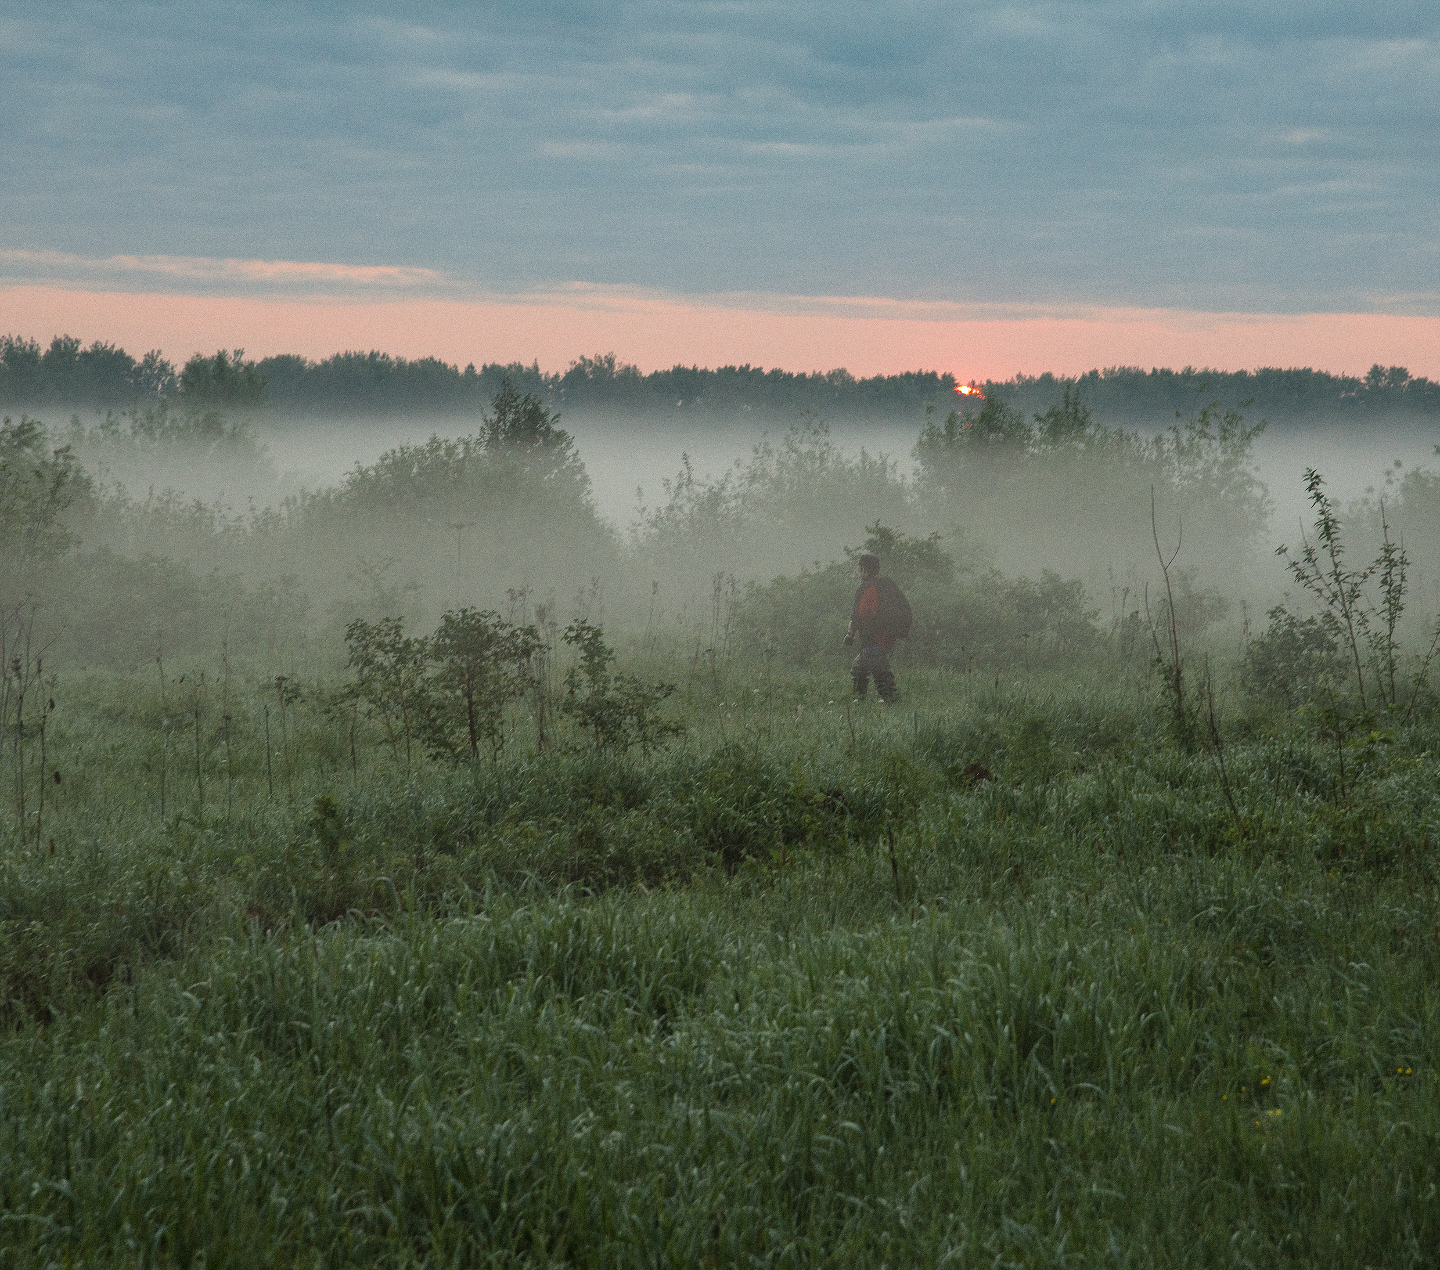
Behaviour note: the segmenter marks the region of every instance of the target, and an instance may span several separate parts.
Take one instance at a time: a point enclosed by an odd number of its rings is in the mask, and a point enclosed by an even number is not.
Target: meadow
[[[1440,1247],[1440,941],[1437,630],[1428,595],[1440,477],[1404,472],[1380,499],[1338,509],[1315,474],[1305,490],[1315,528],[1278,559],[1251,450],[1260,428],[1212,407],[1150,438],[1098,424],[1074,393],[1032,422],[996,399],[920,430],[913,481],[887,459],[844,454],[813,419],[714,480],[686,467],[626,536],[599,516],[573,442],[539,400],[504,388],[476,436],[401,446],[329,489],[239,517],[165,487],[141,501],[103,479],[104,465],[261,463],[253,437],[221,416],[158,409],[59,434],[28,418],[0,430],[0,1266],[656,1265],[1431,1266]],[[860,550],[875,551],[915,606],[895,705],[853,698],[841,638]]]
[[[686,729],[661,747],[598,746],[574,718],[557,718],[542,752],[526,701],[512,701],[498,758],[403,762],[375,722],[335,703],[347,672],[323,658],[279,684],[256,668],[198,662],[142,675],[107,672],[58,680],[47,724],[48,802],[36,816],[38,752],[26,751],[30,807],[9,819],[0,885],[4,1035],[0,1053],[0,1265],[1413,1265],[1431,1264],[1440,1238],[1440,1054],[1437,1050],[1436,710],[1426,701],[1345,755],[1295,712],[1255,698],[1218,673],[1221,749],[1178,741],[1165,706],[1163,677],[1143,661],[1025,674],[903,668],[901,703],[852,702],[841,649],[828,670],[778,672],[739,653],[723,665],[640,648],[621,657],[638,674],[676,680],[663,709]]]

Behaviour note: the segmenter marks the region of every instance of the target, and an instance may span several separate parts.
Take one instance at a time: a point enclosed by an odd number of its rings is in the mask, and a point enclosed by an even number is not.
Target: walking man
[[[865,552],[857,560],[861,582],[856,594],[844,643],[848,646],[858,642],[861,650],[852,663],[851,670],[855,693],[862,698],[867,694],[869,678],[874,676],[877,692],[882,702],[888,704],[896,699],[895,678],[890,665],[890,656],[897,639],[908,636],[912,620],[910,605],[896,583],[880,574],[880,562],[877,556]]]

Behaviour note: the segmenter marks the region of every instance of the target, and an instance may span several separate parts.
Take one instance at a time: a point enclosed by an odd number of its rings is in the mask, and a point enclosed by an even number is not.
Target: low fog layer
[[[829,428],[812,417],[735,425],[688,425],[579,412],[557,419],[536,398],[514,393],[498,415],[337,421],[154,412],[120,421],[51,423],[46,445],[69,444],[87,495],[66,511],[67,545],[93,596],[82,611],[107,630],[162,624],[168,610],[189,605],[196,633],[218,612],[259,614],[271,645],[301,631],[334,638],[353,618],[404,615],[411,624],[432,626],[444,609],[468,605],[562,622],[580,617],[703,643],[751,585],[798,575],[875,544],[934,544],[931,565],[956,579],[995,577],[988,587],[1078,585],[1064,604],[1109,630],[1134,617],[1160,579],[1150,516],[1167,551],[1179,544],[1175,579],[1203,621],[1257,619],[1293,585],[1273,550],[1315,519],[1302,482],[1307,466],[1321,469],[1356,553],[1369,553],[1380,538],[1379,498],[1411,554],[1413,609],[1440,608],[1440,519],[1431,431],[1410,420],[1256,430],[1239,416],[1210,413],[1161,432],[1103,427],[1076,400],[1029,418],[994,399],[939,418]],[[785,612],[771,604],[767,630],[784,626]]]
[[[1382,495],[1398,471],[1439,465],[1440,430],[1401,417],[1360,430],[1342,424],[1319,422],[1304,427],[1268,428],[1253,444],[1253,464],[1273,503],[1272,530],[1281,540],[1312,520],[1303,484],[1307,467],[1320,470],[1334,499],[1345,507],[1372,491]],[[598,512],[617,527],[627,528],[634,520],[639,488],[647,505],[663,498],[663,484],[674,479],[688,457],[697,475],[718,477],[746,458],[765,437],[783,437],[789,425],[780,419],[766,424],[666,427],[608,416],[565,416],[560,424],[574,435],[578,454],[587,467]],[[262,504],[291,493],[335,484],[357,464],[371,464],[384,452],[402,444],[419,445],[433,435],[458,436],[474,429],[474,420],[414,417],[346,422],[330,420],[299,421],[258,431],[270,466],[262,471],[192,473],[155,470],[148,477],[161,488],[169,482],[207,500],[220,496],[242,508],[250,499]],[[912,480],[916,470],[914,452],[919,430],[914,422],[898,420],[886,425],[833,424],[828,430],[837,447],[852,459],[863,451],[895,460],[900,475]]]
[[[666,426],[607,415],[565,415],[559,424],[574,436],[578,453],[586,468],[599,514],[621,529],[631,526],[639,502],[651,506],[664,498],[664,483],[673,481],[688,458],[697,476],[717,478],[750,457],[754,447],[767,438],[782,438],[792,424],[779,419],[766,423]],[[228,499],[267,501],[280,493],[335,485],[357,464],[368,465],[396,446],[422,444],[433,435],[452,437],[474,432],[475,419],[415,417],[343,422],[326,419],[294,422],[258,430],[271,468],[253,488],[211,479],[205,486],[213,493],[224,489]],[[914,477],[913,452],[920,427],[911,420],[881,426],[831,425],[828,432],[838,448],[849,457],[858,457],[862,450],[898,461],[900,475]]]

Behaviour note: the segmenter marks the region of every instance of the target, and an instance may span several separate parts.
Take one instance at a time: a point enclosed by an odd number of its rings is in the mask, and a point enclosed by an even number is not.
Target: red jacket
[[[852,629],[862,647],[894,648],[896,637],[890,628],[891,616],[895,609],[894,598],[900,595],[898,586],[889,578],[879,576],[864,580],[856,593],[851,616]]]

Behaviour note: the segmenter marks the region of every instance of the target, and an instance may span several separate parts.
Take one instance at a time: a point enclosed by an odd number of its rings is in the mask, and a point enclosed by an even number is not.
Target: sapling
[[[43,690],[41,653],[31,646],[36,606],[32,604],[28,613],[17,607],[15,637],[9,648],[7,699],[13,697],[15,705],[15,738],[13,744],[16,786],[17,820],[22,841],[24,837],[26,817],[25,750],[25,704],[33,687],[38,686]],[[42,708],[42,729],[45,712]],[[43,782],[43,759],[41,777]]]
[[[1299,559],[1292,558],[1284,544],[1275,550],[1298,582],[1321,602],[1321,622],[1342,642],[1349,653],[1356,680],[1356,689],[1362,712],[1369,712],[1361,644],[1369,633],[1369,612],[1364,597],[1364,587],[1380,566],[1385,556],[1358,570],[1346,568],[1344,561],[1345,550],[1339,519],[1324,488],[1324,481],[1319,472],[1312,468],[1305,472],[1306,489],[1317,518],[1314,526],[1319,543],[1318,547],[1303,535]]]
[[[275,677],[275,685],[279,702],[282,740],[282,770],[285,778],[288,800],[293,802],[293,791],[292,774],[288,746],[288,718],[287,705],[298,697],[298,688],[294,683],[294,676],[279,675]]]
[[[547,745],[546,723],[554,693],[552,678],[553,668],[553,652],[559,629],[549,606],[537,604],[535,609],[536,627],[544,635],[534,652],[532,674],[537,732],[537,749],[543,752]]]
[[[263,709],[268,796],[270,801],[274,802],[273,762],[270,729],[270,715],[268,703],[265,703]]]
[[[166,818],[166,772],[168,725],[166,698],[166,685],[162,654],[157,653],[156,660],[159,678],[161,701],[161,740],[159,774],[160,816],[163,825]]]
[[[1193,738],[1193,734],[1184,678],[1184,668],[1178,634],[1178,624],[1171,580],[1171,570],[1183,542],[1183,526],[1178,534],[1174,549],[1167,558],[1161,546],[1156,522],[1155,495],[1152,485],[1150,515],[1153,540],[1165,587],[1168,616],[1168,648],[1162,648],[1160,632],[1150,610],[1147,585],[1144,592],[1144,606],[1157,664],[1163,673],[1170,704],[1172,726],[1176,739],[1188,750]]]
[[[1400,648],[1396,633],[1405,605],[1409,559],[1402,542],[1393,540],[1383,500],[1380,507],[1382,545],[1374,559],[1360,569],[1347,568],[1341,523],[1325,490],[1323,478],[1315,469],[1306,469],[1306,487],[1316,518],[1314,526],[1319,546],[1304,535],[1298,557],[1292,557],[1284,544],[1276,550],[1295,579],[1320,603],[1320,625],[1346,650],[1355,678],[1355,689],[1360,708],[1358,723],[1367,726],[1371,716],[1370,681],[1381,709],[1394,710],[1400,706],[1397,678]],[[1412,679],[1406,718],[1414,708],[1440,641],[1440,628]],[[1381,591],[1378,605],[1365,591],[1373,577]],[[1330,711],[1342,708],[1330,689]]]
[[[1218,725],[1212,677],[1207,656],[1201,688],[1206,709],[1206,723],[1212,754],[1220,780],[1222,791],[1238,838],[1244,838],[1247,834],[1247,828],[1239,812],[1234,796],[1225,757],[1224,741]]]
[[[675,684],[662,683],[645,684],[633,676],[611,672],[616,653],[605,643],[602,629],[579,618],[565,629],[563,640],[578,650],[580,662],[566,671],[567,692],[561,710],[575,718],[579,727],[590,730],[597,749],[623,751],[638,741],[644,755],[670,737],[684,733],[683,724],[658,718],[658,704],[675,692]]]
[[[199,679],[194,683],[193,700],[195,760],[195,768],[197,784],[197,822],[203,829],[204,823],[204,799],[201,730],[202,696],[205,674],[201,672]]]
[[[365,703],[368,717],[380,719],[393,754],[399,759],[402,752],[407,767],[411,764],[413,741],[422,734],[427,715],[431,707],[427,667],[430,650],[428,639],[403,634],[403,618],[391,617],[372,623],[360,618],[348,624],[345,635],[348,651],[347,666],[356,672],[356,681],[342,692],[342,699]]]
[[[231,726],[232,720],[229,701],[229,680],[228,639],[222,639],[222,669],[223,673],[222,692],[222,720],[224,731],[227,785],[226,790],[226,823],[230,822],[233,806],[233,762],[231,742]]]
[[[24,665],[17,656],[12,658],[11,669],[17,686],[15,692],[16,707],[15,740],[13,748],[15,757],[16,777],[17,818],[22,842],[24,837],[25,810],[24,761],[24,704],[27,686]]]
[[[46,775],[48,767],[47,736],[47,716],[56,709],[53,693],[57,678],[52,674],[49,685],[50,695],[43,691],[47,686],[41,674],[41,663],[37,657],[36,664],[37,679],[42,690],[42,702],[39,729],[40,761],[36,842],[38,846],[42,840],[46,785]]]
[[[426,721],[430,747],[433,753],[455,755],[466,749],[472,761],[478,757],[481,739],[489,744],[492,761],[497,761],[504,743],[504,708],[511,699],[522,696],[532,688],[532,665],[544,642],[534,625],[516,626],[492,612],[464,608],[443,614],[440,627],[430,641],[430,655],[438,667],[433,687],[436,699]]]
[[[349,749],[352,766],[352,783],[358,785],[358,761],[356,747],[356,734],[358,719],[358,702],[352,704],[351,718],[349,730]]]

